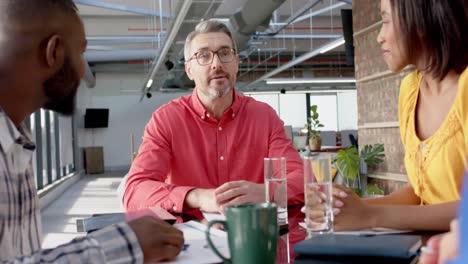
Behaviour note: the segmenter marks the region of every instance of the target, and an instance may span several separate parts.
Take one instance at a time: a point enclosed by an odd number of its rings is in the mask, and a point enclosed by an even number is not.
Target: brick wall
[[[385,189],[388,193],[408,184],[403,161],[404,151],[401,143],[398,125],[398,105],[399,85],[406,72],[395,74],[389,71],[382,57],[377,38],[381,25],[380,12],[380,0],[360,0],[353,2],[353,20],[355,55],[355,72],[357,80],[359,143],[361,147],[366,144],[383,143],[385,147],[386,162],[369,170],[371,179],[369,181],[377,184]]]

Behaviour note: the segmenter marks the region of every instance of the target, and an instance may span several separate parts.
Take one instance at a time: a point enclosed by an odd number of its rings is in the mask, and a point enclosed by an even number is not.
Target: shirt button
[[[201,119],[204,120],[205,118],[205,116],[201,116]]]
[[[223,161],[224,160],[224,156],[221,156],[220,159],[221,160]]]
[[[234,112],[232,115],[232,118],[236,117],[235,116]]]
[[[222,127],[218,127],[218,130],[221,131],[222,131]]]
[[[173,206],[172,209],[175,211],[177,211],[177,206]]]
[[[210,114],[208,112],[207,117],[210,117]]]

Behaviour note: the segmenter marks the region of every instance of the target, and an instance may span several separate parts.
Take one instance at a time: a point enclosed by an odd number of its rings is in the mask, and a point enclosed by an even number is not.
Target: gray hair
[[[232,42],[232,45],[233,49],[237,50],[237,48],[236,44],[228,27],[223,23],[219,21],[214,19],[209,19],[211,20],[206,20],[201,22],[196,25],[195,30],[188,34],[187,38],[186,39],[184,49],[184,53],[185,61],[186,61],[190,58],[189,49],[192,41],[197,35],[207,33],[224,33],[228,35]]]

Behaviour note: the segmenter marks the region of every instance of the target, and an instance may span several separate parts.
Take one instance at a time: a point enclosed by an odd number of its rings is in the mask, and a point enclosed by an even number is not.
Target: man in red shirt
[[[123,203],[127,210],[158,206],[171,211],[180,212],[197,208],[207,212],[221,212],[226,207],[242,204],[265,202],[265,191],[263,173],[263,157],[286,157],[287,163],[288,204],[303,203],[303,172],[301,158],[285,134],[283,123],[273,109],[268,105],[237,93],[234,87],[238,70],[239,59],[230,31],[223,23],[213,20],[200,22],[193,32],[188,35],[185,45],[185,70],[190,79],[194,80],[196,86],[191,95],[181,97],[172,101],[156,110],[146,127],[139,153],[130,170],[123,199]]]

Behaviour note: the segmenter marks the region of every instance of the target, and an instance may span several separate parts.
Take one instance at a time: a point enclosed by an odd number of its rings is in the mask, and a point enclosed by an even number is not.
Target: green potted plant
[[[384,195],[384,190],[377,186],[378,185],[372,184],[368,184],[366,190],[365,195],[367,198],[371,198],[380,197]]]
[[[343,177],[343,184],[347,187],[352,189],[360,194],[358,191],[360,187],[359,179],[359,175],[360,161],[358,150],[354,145],[350,147],[343,150],[339,150],[336,157],[333,162],[334,165],[338,171]]]
[[[361,171],[365,174],[367,174],[367,169],[368,165],[372,165],[370,166],[376,165],[383,162],[384,157],[385,159],[384,149],[384,145],[382,144],[376,144],[372,145],[366,145],[362,148],[361,152]],[[363,159],[364,162],[362,162]]]
[[[309,133],[309,147],[310,151],[316,151],[321,149],[321,139],[320,128],[324,127],[324,126],[319,120],[319,115],[317,111],[317,105],[312,105],[310,108],[311,112],[311,116],[309,117],[307,125]]]
[[[375,165],[383,162],[383,158],[385,157],[383,144],[375,144],[373,145],[365,145],[362,149],[360,153],[356,147],[352,146],[346,149],[338,151],[337,155],[333,162],[334,165],[343,177],[343,182],[345,186],[352,189],[361,196],[360,173],[367,174],[367,165]],[[373,194],[381,194],[380,188],[378,186],[370,185],[368,187]],[[368,192],[366,189],[366,195]]]

